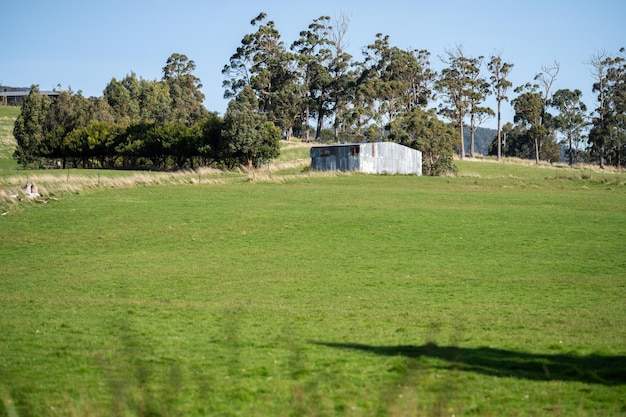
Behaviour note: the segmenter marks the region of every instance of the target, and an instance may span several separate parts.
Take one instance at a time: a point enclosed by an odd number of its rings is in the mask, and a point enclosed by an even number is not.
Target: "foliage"
[[[77,142],[69,149],[62,144],[78,140],[79,134],[69,137],[94,121],[117,125],[132,132],[121,134],[116,155],[107,157],[118,166],[148,167],[162,169],[194,167],[201,163],[228,166],[241,163],[252,167],[266,157],[252,156],[243,143],[258,143],[259,126],[266,121],[274,124],[283,138],[300,137],[308,142],[313,131],[309,125],[315,121],[315,141],[363,141],[394,140],[405,133],[395,131],[416,107],[423,109],[438,107],[439,114],[456,125],[458,138],[457,148],[461,157],[485,151],[480,135],[482,124],[496,113],[498,118],[494,153],[499,161],[502,151],[501,106],[512,83],[507,79],[513,67],[496,54],[491,56],[484,73],[484,56],[468,57],[459,44],[441,59],[446,66],[439,74],[431,68],[430,52],[424,49],[402,49],[391,44],[389,36],[377,32],[373,42],[362,49],[362,60],[347,53],[349,19],[345,14],[333,21],[330,16],[320,16],[287,48],[275,23],[262,11],[250,22],[255,30],[244,36],[222,71],[225,98],[235,99],[248,87],[256,98],[256,111],[263,121],[243,115],[232,116],[223,127],[230,129],[225,135],[213,130],[209,137],[203,135],[205,120],[214,118],[203,105],[202,82],[194,74],[197,65],[184,54],[174,53],[167,59],[161,80],[144,80],[133,72],[118,80],[113,77],[104,90],[102,98],[83,98],[81,93],[63,92],[52,102],[34,93],[25,103],[24,116],[17,123],[18,146],[14,157],[22,164],[50,165],[52,161],[92,167],[106,164],[102,155],[78,155]],[[573,149],[584,140],[584,128],[565,127],[568,111],[550,91],[560,69],[556,61],[554,67],[544,67],[535,77],[536,85],[527,84],[516,89],[516,129],[510,129],[508,152],[520,157],[554,161],[561,157],[556,139],[557,130],[568,137],[570,162],[574,161]],[[621,166],[626,145],[623,98],[625,58],[622,49],[616,58],[602,52],[592,59],[598,103],[589,137],[589,154],[603,165],[606,158],[612,164]],[[483,104],[490,93],[496,97],[497,111]],[[235,132],[247,135],[236,145]],[[527,140],[533,145],[533,155],[527,152]],[[547,110],[551,107],[561,113],[553,116]],[[586,117],[584,108],[580,105],[580,117]],[[588,154],[578,150],[579,159]],[[166,136],[155,137],[155,131]]]
[[[279,152],[279,143],[281,136],[280,130],[271,123],[266,120],[265,114],[259,112],[257,100],[251,87],[245,86],[235,99],[230,102],[228,109],[224,118],[222,137],[223,145],[227,150],[228,157],[225,162],[230,166],[247,165],[249,169],[260,166],[263,161],[278,156]]]
[[[592,126],[589,136],[591,152],[599,161],[600,166],[603,166],[605,159],[609,159],[610,163],[619,167],[623,164],[623,156],[626,152],[626,49],[620,48],[620,55],[614,57],[604,53],[600,53],[592,59],[591,63],[596,81],[593,86],[593,91],[598,93],[598,106],[595,110],[595,116],[592,120]]]
[[[374,120],[378,126],[394,126],[395,120],[409,113],[416,107],[425,108],[432,97],[433,80],[435,75],[430,67],[428,51],[422,50],[405,51],[397,47],[392,47],[389,43],[389,37],[378,33],[374,43],[367,46],[364,51],[363,72],[358,81],[358,96],[361,101],[358,105],[363,107],[361,114]]]
[[[392,137],[402,144],[413,148],[418,149],[422,152],[422,169],[424,174],[432,176],[454,172],[456,168],[453,163],[453,159],[454,129],[438,119],[434,110],[425,111],[415,106],[412,111],[405,117],[399,121],[398,126],[395,130],[397,137]]]
[[[14,153],[15,159],[21,164],[25,166],[40,161],[40,151],[45,134],[45,125],[46,115],[50,106],[50,99],[46,96],[40,94],[38,86],[34,85],[30,89],[29,94],[22,100],[20,113],[16,119],[13,131],[13,135],[17,143],[17,147]]]
[[[203,105],[204,95],[201,91],[202,85],[201,80],[192,73],[196,68],[194,60],[189,60],[187,56],[183,54],[174,53],[168,59],[163,71],[163,80],[169,89],[169,95],[171,102],[170,116],[166,120],[180,125],[184,125],[190,127],[207,116],[207,111]]]
[[[456,51],[448,51],[445,63],[449,65],[441,71],[440,77],[436,81],[435,88],[441,95],[442,101],[439,106],[439,113],[455,122],[459,139],[460,158],[463,159],[465,155],[465,149],[463,129],[465,117],[469,115],[471,119],[470,126],[473,135],[475,117],[484,114],[494,113],[480,105],[488,92],[488,84],[480,75],[480,68],[482,64],[483,56],[475,58],[465,56],[461,46],[457,46]]]
[[[568,161],[571,166],[577,158],[575,154],[583,140],[583,130],[588,125],[586,114],[587,109],[585,104],[581,101],[582,93],[580,90],[571,91],[566,89],[561,89],[556,91],[552,98],[550,105],[558,109],[559,113],[553,120],[557,130],[561,132],[565,135],[568,148]]]

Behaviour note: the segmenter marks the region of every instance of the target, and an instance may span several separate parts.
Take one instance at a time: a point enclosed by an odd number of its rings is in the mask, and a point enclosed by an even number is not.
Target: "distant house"
[[[374,142],[376,143],[344,144],[312,147],[310,151],[311,161],[311,169],[322,171],[357,171],[365,173],[382,174],[405,174],[422,175],[422,153],[417,150],[391,142]]]
[[[0,86],[0,105],[11,105],[15,106],[20,104],[24,97],[28,95],[30,91],[30,88],[18,88],[12,87]],[[51,98],[56,98],[60,93],[56,91],[40,91],[40,94],[45,95]]]

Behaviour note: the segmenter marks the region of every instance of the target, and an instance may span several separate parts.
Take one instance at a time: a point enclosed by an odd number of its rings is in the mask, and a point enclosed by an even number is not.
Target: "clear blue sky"
[[[221,70],[246,34],[256,30],[249,22],[263,10],[274,23],[288,47],[316,17],[327,15],[334,19],[344,14],[351,20],[348,32],[349,51],[357,61],[362,59],[361,48],[373,42],[377,33],[389,35],[391,45],[405,49],[418,48],[430,51],[434,70],[444,68],[438,57],[457,45],[462,45],[466,56],[501,54],[504,60],[515,65],[510,78],[515,86],[531,81],[537,72],[557,60],[561,68],[554,88],[580,89],[588,108],[595,108],[595,98],[591,91],[591,67],[585,63],[595,53],[602,50],[614,55],[626,44],[626,2],[622,0],[558,0],[494,1],[490,0],[372,1],[357,0],[277,1],[127,0],[2,0],[1,6],[3,44],[0,61],[0,84],[25,88],[37,83],[42,90],[51,90],[60,84],[62,89],[82,90],[84,96],[99,96],[113,77],[120,79],[132,71],[145,80],[160,79],[167,59],[172,53],[183,53],[196,63],[196,75],[202,80],[207,109],[223,113],[228,103],[223,98]],[[508,104],[503,116],[506,122],[513,118]]]

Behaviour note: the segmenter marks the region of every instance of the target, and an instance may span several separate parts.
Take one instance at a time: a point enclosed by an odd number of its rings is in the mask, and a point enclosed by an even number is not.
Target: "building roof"
[[[0,97],[24,97],[28,95],[30,91],[25,91],[21,90],[19,91],[0,91]],[[42,95],[53,96],[58,96],[60,93],[56,91],[40,91],[41,96]]]

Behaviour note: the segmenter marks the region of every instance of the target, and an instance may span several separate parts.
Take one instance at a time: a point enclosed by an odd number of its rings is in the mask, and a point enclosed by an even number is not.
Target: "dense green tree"
[[[526,128],[520,124],[515,124],[508,122],[501,129],[502,138],[501,149],[501,155],[508,157],[516,157],[526,159],[532,159],[534,156],[534,145],[530,137]],[[497,136],[496,138],[489,147],[489,155],[497,155]]]
[[[22,100],[20,113],[15,122],[13,131],[13,135],[17,142],[17,146],[13,156],[18,162],[24,166],[40,161],[40,149],[45,137],[45,124],[50,104],[50,99],[46,96],[41,94],[37,85],[33,85],[30,89],[29,94]]]
[[[496,97],[497,107],[497,161],[500,161],[502,152],[501,123],[501,108],[502,102],[508,100],[507,93],[512,84],[507,78],[511,71],[514,65],[512,64],[503,62],[500,55],[493,55],[488,65],[488,69],[491,74],[490,78],[491,82],[492,92]]]
[[[170,95],[170,88],[168,84],[162,81],[150,81],[142,79],[139,82],[139,120],[144,123],[152,123],[160,125],[172,120],[181,115],[181,112],[174,109],[172,99]]]
[[[123,128],[118,125],[94,120],[84,127],[73,131],[78,132],[78,136],[85,141],[83,152],[89,158],[94,158],[98,163],[97,167],[104,168],[109,168],[114,167],[119,156],[116,148],[119,144],[120,138]],[[89,166],[94,166],[90,162]],[[86,156],[83,153],[82,157]]]
[[[220,146],[222,134],[223,119],[216,113],[210,113],[206,118],[195,125],[193,129],[193,136],[195,140],[194,148],[198,157],[202,159],[202,165],[208,165],[212,163],[219,162],[221,158],[220,151]]]
[[[137,122],[125,127],[119,138],[119,143],[116,148],[116,150],[122,160],[123,166],[129,168],[140,168],[145,165],[143,159],[145,156],[145,142],[146,142],[149,129],[153,127],[153,124]]]
[[[129,124],[138,122],[141,118],[140,91],[140,83],[135,73],[132,72],[119,81],[114,77],[105,88],[103,94],[105,99],[110,107],[116,123],[127,126]]]
[[[83,96],[80,91],[75,94],[70,90],[68,91],[63,91],[52,101],[48,110],[44,127],[45,133],[45,137],[39,150],[40,156],[50,159],[62,159],[65,167],[65,155],[63,151],[63,143],[66,135],[73,131],[84,127],[89,123],[93,116],[93,105],[91,101]]]
[[[199,78],[194,75],[196,67],[195,62],[183,54],[174,53],[168,59],[163,69],[163,80],[167,85],[169,89],[169,97],[171,101],[171,105],[167,121],[169,121],[191,127],[200,120],[207,116],[207,111],[203,104],[204,98],[204,94],[201,92],[202,84]],[[157,89],[152,93],[157,96],[153,101],[164,103],[167,102],[167,94]]]
[[[550,105],[560,112],[554,117],[553,121],[556,128],[559,131],[565,136],[568,147],[568,161],[569,165],[573,165],[575,158],[575,150],[578,150],[578,145],[583,141],[583,130],[587,125],[586,106],[581,100],[583,93],[579,90],[560,89],[555,92],[552,98]]]
[[[410,112],[405,113],[404,116],[394,121],[395,126],[393,130],[392,139],[403,145],[420,150],[422,154],[422,170],[425,175],[434,176],[456,171],[453,161],[455,136],[454,128],[439,119],[434,109],[426,111],[419,107],[413,107]]]
[[[368,114],[372,117],[378,126],[382,137],[384,128],[394,125],[396,119],[416,105],[425,104],[430,91],[428,87],[424,85],[428,80],[428,69],[422,68],[422,62],[418,61],[418,55],[425,53],[421,51],[406,51],[389,45],[389,37],[378,33],[374,43],[367,46],[364,50],[363,72],[360,78],[360,86],[359,91]]]
[[[258,111],[258,101],[251,87],[245,86],[235,99],[230,102],[224,118],[222,134],[222,144],[226,162],[229,166],[246,165],[250,169],[257,167],[265,160],[279,155],[279,142],[281,133],[279,128],[271,128],[271,122],[268,123],[266,115]]]
[[[525,128],[534,145],[534,155],[537,165],[540,160],[540,153],[542,141],[548,131],[541,121],[545,113],[544,106],[544,101],[540,93],[534,89],[522,93],[512,101],[515,112],[514,120]]]
[[[78,121],[76,116],[74,107],[72,105],[72,96],[70,91],[62,91],[50,105],[46,115],[46,120],[44,124],[44,138],[38,151],[40,155],[50,158],[65,158],[62,151],[64,138],[68,133],[75,129],[82,127]]]
[[[63,153],[65,157],[70,159],[73,167],[77,167],[80,165],[87,168],[88,160],[91,156],[90,151],[89,153],[88,132],[84,129],[77,129],[68,133],[63,140]]]

